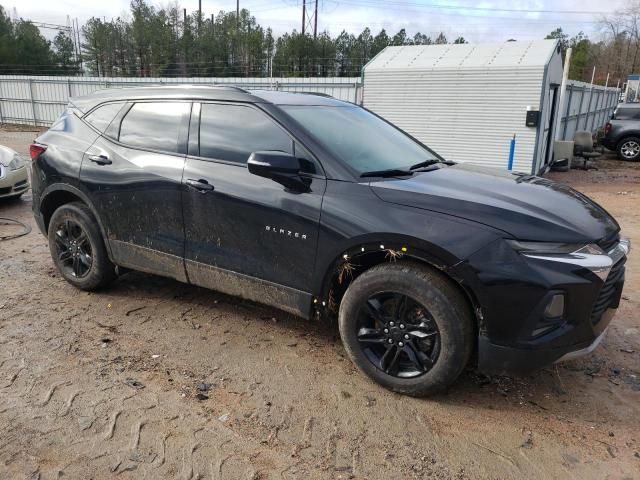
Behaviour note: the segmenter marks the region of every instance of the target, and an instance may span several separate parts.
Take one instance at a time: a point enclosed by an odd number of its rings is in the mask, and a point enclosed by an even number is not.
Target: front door
[[[184,252],[184,237],[181,196],[181,181],[185,160],[189,115],[192,103],[182,102],[139,102],[125,109],[87,151],[83,160],[80,177],[104,225],[112,255],[117,264],[135,269],[172,277],[185,281],[183,258]]]
[[[189,279],[193,283],[250,299],[278,305],[283,309],[306,315],[309,307],[309,294],[317,245],[321,204],[326,182],[317,163],[273,119],[257,107],[230,103],[205,103],[194,109],[194,118],[200,117],[199,142],[193,142],[193,135],[199,135],[194,127],[190,134],[190,154],[187,158],[183,178],[183,197],[185,228],[185,263]],[[311,183],[309,192],[302,193],[290,191],[272,180],[249,174],[246,163],[251,152],[276,149],[302,157]]]

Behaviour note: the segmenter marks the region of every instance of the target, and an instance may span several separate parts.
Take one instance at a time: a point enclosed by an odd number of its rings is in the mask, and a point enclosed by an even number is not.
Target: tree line
[[[0,74],[39,74],[41,69],[45,71],[53,67],[58,74],[66,74],[78,72],[78,59],[75,53],[74,42],[68,34],[62,31],[57,34],[53,42],[46,40],[41,34],[38,28],[30,22],[22,19],[11,21],[4,9],[0,4]]]
[[[275,37],[271,28],[261,26],[247,9],[229,12],[221,11],[216,15],[204,16],[197,11],[188,13],[175,4],[160,8],[145,0],[131,0],[129,14],[110,20],[93,17],[82,26],[79,50],[72,32],[60,31],[52,42],[45,39],[36,26],[24,19],[11,20],[0,4],[0,73],[41,74],[83,74],[103,76],[183,76],[256,77],[275,76],[296,77],[359,76],[364,65],[388,45],[416,45],[466,43],[462,35],[450,41],[443,32],[433,38],[420,32],[412,36],[403,29],[391,36],[383,29],[376,34],[366,27],[358,36],[343,30],[337,37],[324,30],[316,36],[294,30]],[[570,46],[573,50],[569,78],[590,82],[592,70],[596,66],[596,80],[602,84],[608,71],[614,81],[636,71],[640,58],[640,8],[637,2],[630,0],[628,6],[600,20],[600,40],[592,41],[583,33],[570,37],[559,27],[545,38],[557,38],[564,53]]]

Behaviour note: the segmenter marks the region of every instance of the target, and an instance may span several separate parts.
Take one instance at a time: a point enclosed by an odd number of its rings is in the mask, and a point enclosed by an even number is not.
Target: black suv
[[[602,337],[621,296],[628,242],[619,238],[619,225],[604,209],[574,190],[535,176],[448,162],[402,131],[361,107],[319,95],[194,86],[190,87],[153,87],[110,90],[71,100],[67,111],[32,145],[34,212],[38,225],[48,239],[54,262],[68,282],[87,291],[105,286],[126,269],[141,270],[268,304],[305,318],[337,316],[346,351],[357,366],[381,385],[410,395],[426,395],[443,389],[457,378],[473,356],[483,372],[526,371],[593,349]]]
[[[619,158],[623,160],[634,161],[640,160],[640,103],[634,104],[622,104],[617,107],[610,121],[605,125],[604,136],[601,142],[607,148],[616,151]]]

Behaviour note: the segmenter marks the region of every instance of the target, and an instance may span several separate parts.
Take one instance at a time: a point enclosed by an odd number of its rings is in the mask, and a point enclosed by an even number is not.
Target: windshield
[[[364,109],[357,107],[305,106],[282,106],[281,108],[297,121],[325,148],[340,160],[347,164],[359,173],[391,169],[406,169],[421,162],[438,158],[435,154],[417,143],[401,131]]]

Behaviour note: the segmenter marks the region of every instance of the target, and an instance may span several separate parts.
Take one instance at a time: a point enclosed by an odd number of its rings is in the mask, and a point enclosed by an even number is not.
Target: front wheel
[[[340,333],[347,353],[356,366],[376,382],[394,391],[414,396],[425,396],[441,392],[456,380],[468,362],[473,348],[473,326],[472,315],[465,299],[459,290],[439,272],[419,264],[400,262],[376,266],[357,277],[348,288],[340,305],[339,318]]]
[[[107,285],[116,277],[115,268],[108,257],[105,246],[96,221],[92,213],[86,205],[74,202],[62,205],[52,215],[48,229],[48,235],[49,245],[53,261],[64,278],[73,285],[84,290],[94,290]]]
[[[617,152],[620,159],[631,161],[636,161],[640,160],[640,138],[636,137],[632,137],[624,139],[620,142],[617,148]]]

